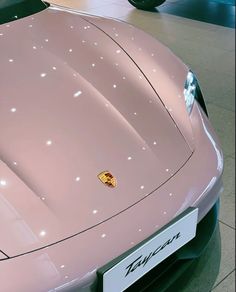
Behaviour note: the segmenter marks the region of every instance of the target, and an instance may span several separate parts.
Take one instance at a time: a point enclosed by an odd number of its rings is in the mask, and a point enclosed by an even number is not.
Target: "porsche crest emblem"
[[[105,171],[101,173],[98,176],[99,180],[104,184],[109,187],[114,188],[117,186],[117,182],[115,177],[109,172],[107,171]]]

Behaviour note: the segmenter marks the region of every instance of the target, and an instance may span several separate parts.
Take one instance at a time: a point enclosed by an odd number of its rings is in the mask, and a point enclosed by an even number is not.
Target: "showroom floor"
[[[194,277],[185,284],[185,288],[181,288],[181,292],[207,292],[211,290],[215,292],[235,292],[235,172],[235,127],[234,123],[235,119],[235,29],[231,28],[235,26],[235,6],[227,4],[234,1],[212,0],[168,0],[158,9],[147,12],[137,10],[129,4],[127,0],[51,0],[51,2],[76,8],[93,14],[114,17],[136,25],[160,40],[167,46],[196,72],[206,100],[210,118],[219,136],[222,143],[225,159],[224,184],[225,190],[221,198],[219,225],[221,236],[221,261],[213,249],[212,256],[206,255],[193,272]],[[213,283],[209,284],[209,278],[213,278]],[[214,278],[214,268],[216,272]]]

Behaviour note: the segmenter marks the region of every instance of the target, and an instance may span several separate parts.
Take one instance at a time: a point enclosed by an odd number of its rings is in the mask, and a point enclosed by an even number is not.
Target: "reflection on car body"
[[[154,263],[161,255],[163,260],[170,259],[174,252],[180,258],[193,257],[185,251],[186,246],[192,250],[198,245],[198,254],[207,244],[213,232],[218,212],[218,199],[222,189],[223,157],[219,141],[208,119],[204,101],[196,75],[163,45],[152,37],[130,25],[116,20],[89,15],[70,9],[37,1],[23,1],[12,1],[8,7],[5,2],[0,4],[0,12],[4,12],[0,27],[1,74],[0,83],[0,129],[1,133],[0,146],[0,264],[1,288],[5,291],[38,291],[63,290],[95,291],[104,285],[105,266],[109,271],[134,252],[134,257],[125,267],[126,278],[135,277],[136,273]],[[185,228],[186,234],[197,231],[195,238],[185,242],[175,250],[172,246],[181,239],[181,231],[175,228],[175,219],[178,223],[190,207],[196,210],[196,219]],[[148,239],[161,231],[166,232],[169,227],[172,233],[158,242],[147,253],[137,254],[138,248],[144,247]],[[209,229],[207,240],[202,240],[204,224]],[[112,291],[115,292],[115,279],[111,278]],[[127,283],[127,289],[138,277]]]

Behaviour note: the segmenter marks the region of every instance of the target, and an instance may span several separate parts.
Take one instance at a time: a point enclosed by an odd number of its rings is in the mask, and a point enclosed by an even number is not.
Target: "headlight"
[[[190,71],[189,70],[187,77],[187,78],[185,82],[184,89],[184,94],[186,106],[188,113],[190,114],[192,109],[196,94],[197,90],[198,83],[196,78],[192,72]]]

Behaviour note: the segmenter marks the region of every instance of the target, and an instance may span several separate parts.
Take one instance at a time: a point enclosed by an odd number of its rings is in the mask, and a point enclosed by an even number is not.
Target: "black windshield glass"
[[[0,0],[0,24],[6,23],[12,21],[31,15],[40,11],[43,10],[49,6],[49,4],[45,3],[40,0]]]

